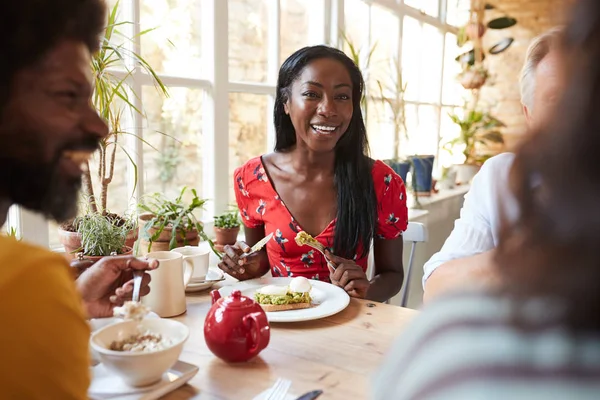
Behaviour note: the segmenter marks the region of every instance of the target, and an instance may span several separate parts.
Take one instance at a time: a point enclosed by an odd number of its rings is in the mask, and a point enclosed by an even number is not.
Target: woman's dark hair
[[[0,15],[0,47],[2,51],[2,58],[0,62],[0,112],[2,111],[8,96],[14,76],[19,70],[34,65],[55,45],[62,39],[73,39],[85,43],[92,53],[99,48],[100,35],[106,22],[105,0],[19,0],[10,2],[10,7],[5,9]]]
[[[336,145],[334,177],[337,193],[337,212],[334,237],[334,253],[344,258],[353,258],[360,243],[364,248],[361,257],[367,254],[375,230],[377,218],[377,204],[371,172],[373,162],[368,156],[368,142],[360,105],[364,87],[364,82],[361,72],[354,62],[340,50],[322,45],[305,47],[292,54],[282,65],[279,72],[274,112],[274,119],[276,134],[275,151],[287,151],[296,145],[296,134],[290,118],[285,112],[284,105],[289,98],[292,85],[308,64],[317,59],[329,58],[340,62],[348,70],[352,83],[353,115],[348,128]]]
[[[597,158],[600,153],[600,43],[600,2],[596,0],[581,0],[575,6],[571,22],[564,31],[559,50],[564,69],[565,90],[555,113],[540,130],[530,133],[525,143],[518,149],[510,176],[511,189],[516,197],[520,210],[520,218],[515,222],[504,221],[496,259],[505,282],[506,289],[519,297],[527,298],[535,296],[554,297],[564,302],[566,308],[564,316],[566,325],[576,332],[600,332],[600,163]]]

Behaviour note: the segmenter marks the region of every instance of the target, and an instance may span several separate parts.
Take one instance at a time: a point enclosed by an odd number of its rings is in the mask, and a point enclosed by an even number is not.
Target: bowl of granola
[[[184,344],[189,336],[189,328],[181,322],[173,320],[154,318],[146,318],[140,321],[127,320],[104,327],[93,333],[90,340],[90,345],[99,357],[99,361],[105,365],[106,369],[116,374],[127,384],[134,387],[145,386],[157,382],[169,368],[173,366],[180,356]]]

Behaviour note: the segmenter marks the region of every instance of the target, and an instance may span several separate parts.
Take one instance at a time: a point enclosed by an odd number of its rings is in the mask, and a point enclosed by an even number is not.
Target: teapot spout
[[[210,292],[210,296],[211,294],[212,304],[215,304],[221,297],[221,296],[218,290],[214,290]]]

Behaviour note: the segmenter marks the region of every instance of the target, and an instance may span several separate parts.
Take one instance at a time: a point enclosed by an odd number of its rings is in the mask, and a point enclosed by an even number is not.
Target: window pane
[[[344,43],[343,49],[347,55],[353,58],[348,42],[350,42],[357,53],[360,53],[359,63],[358,64],[362,71],[365,69],[365,64],[366,58],[370,50],[368,39],[369,31],[365,25],[366,19],[370,12],[370,7],[361,0],[344,0],[344,30],[343,35],[346,39]]]
[[[448,167],[455,164],[460,164],[464,162],[464,157],[462,153],[463,148],[459,147],[446,149],[445,146],[450,140],[457,138],[460,134],[460,130],[459,126],[453,123],[448,114],[454,113],[462,117],[462,107],[443,107],[441,115],[440,142],[440,152],[438,165],[444,167]]]
[[[202,165],[203,144],[202,139],[202,110],[204,92],[200,89],[179,88],[177,87],[169,88],[169,95],[168,99],[157,93],[153,87],[143,87],[144,109],[148,116],[147,127],[144,131],[144,138],[154,149],[148,145],[144,145],[144,180],[146,193],[160,192],[170,198],[174,198],[180,191],[183,186],[196,189],[202,199],[203,188]],[[184,197],[187,202],[191,199],[191,194],[188,189],[188,198]],[[197,218],[202,218],[201,211],[195,214]]]
[[[380,82],[382,87],[386,88],[395,86],[396,70],[396,65],[395,60],[398,60],[399,20],[395,15],[383,8],[375,5],[371,7],[371,42],[377,45],[373,53],[369,70],[368,79],[369,86],[372,95],[379,96],[380,92],[378,82]]]
[[[422,39],[422,50],[421,54],[422,58],[420,72],[419,100],[424,102],[439,103],[441,87],[442,71],[443,36],[440,30],[429,24],[423,24]]]
[[[442,103],[446,105],[459,105],[462,103],[462,99],[465,93],[464,89],[457,80],[457,76],[461,71],[461,67],[459,63],[455,61],[455,57],[458,56],[460,51],[456,43],[456,35],[447,32],[445,43],[444,70],[442,97]]]
[[[405,95],[405,99],[415,101],[419,100],[419,86],[420,66],[421,54],[423,50],[420,39],[422,35],[422,31],[420,22],[413,18],[405,16],[403,26],[402,61],[403,76],[407,85],[407,89]]]
[[[434,17],[439,17],[438,3],[439,5],[438,0],[404,0],[404,3],[410,6],[426,13]],[[448,0],[451,1],[456,1],[454,0]]]
[[[271,124],[268,96],[243,93],[231,93],[229,96],[230,113],[229,130],[229,167],[230,177],[233,177],[234,170],[245,163],[250,159],[254,157],[259,156],[267,152],[267,124]],[[229,198],[231,204],[236,204],[235,197],[233,190],[233,178],[229,179]]]
[[[141,36],[141,56],[158,72],[177,76],[192,77],[198,77],[202,76],[201,41],[201,0],[145,0],[140,3],[141,14],[140,19],[142,31],[153,29]]]
[[[406,106],[407,130],[408,128],[409,141],[406,146],[407,154],[414,155],[436,155],[438,148],[439,115],[437,106],[423,105],[419,106],[410,104]]]
[[[268,4],[271,0],[229,0],[228,6],[229,20],[228,32],[229,36],[229,80],[234,81],[243,81],[262,82],[266,80],[268,54]]]
[[[371,156],[375,159],[385,160],[393,158],[394,154],[393,148],[394,138],[394,131],[393,117],[390,108],[378,98],[374,99],[369,99],[368,104],[368,109],[367,130],[370,148],[371,152]]]
[[[447,13],[446,22],[451,25],[457,26],[461,26],[467,23],[469,18],[471,0],[447,0]]]
[[[280,64],[288,58],[292,53],[301,48],[310,45],[321,44],[324,40],[324,14],[323,16],[324,7],[323,0],[280,0],[280,13],[281,17],[280,24]]]

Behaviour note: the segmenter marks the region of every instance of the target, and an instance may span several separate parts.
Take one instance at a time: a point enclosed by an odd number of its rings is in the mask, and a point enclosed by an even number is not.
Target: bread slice
[[[309,308],[313,305],[310,303],[295,303],[293,304],[276,305],[270,304],[260,304],[260,305],[264,310],[266,312],[287,311],[290,310],[304,309]]]

